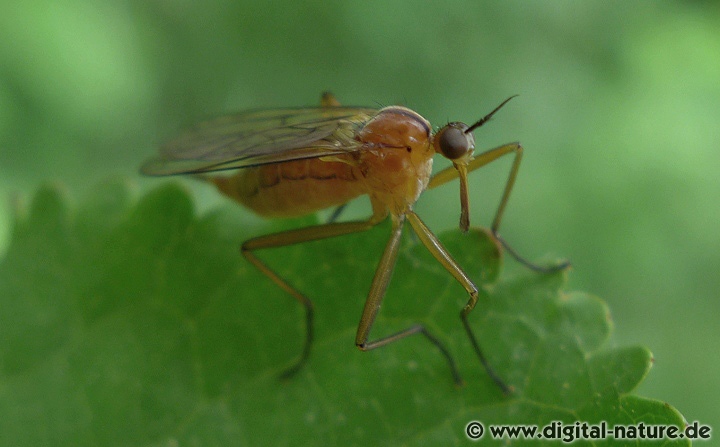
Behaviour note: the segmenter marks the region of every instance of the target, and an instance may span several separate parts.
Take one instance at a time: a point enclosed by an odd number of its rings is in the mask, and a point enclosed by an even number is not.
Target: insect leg
[[[467,166],[467,171],[470,172],[486,165],[509,153],[514,153],[515,155],[511,169],[497,210],[491,226],[491,230],[494,236],[513,257],[519,262],[531,269],[535,271],[547,273],[562,270],[570,266],[570,263],[566,261],[557,265],[545,267],[533,263],[518,254],[498,233],[499,227],[514,184],[516,179],[523,153],[523,149],[519,142],[515,142],[506,144],[482,153],[475,157]],[[458,177],[458,170],[454,167],[449,167],[439,172],[431,178],[427,189],[431,189],[446,183]]]
[[[408,212],[407,217],[413,229],[420,239],[423,244],[443,267],[463,286],[470,296],[468,302],[461,311],[460,316],[461,320],[477,356],[490,377],[506,394],[510,393],[511,389],[497,374],[490,365],[484,355],[467,319],[469,314],[477,304],[478,298],[478,292],[477,288],[443,246],[439,240],[414,212]]]
[[[418,324],[404,330],[376,340],[368,341],[369,334],[377,315],[391,278],[396,263],[405,217],[401,216],[393,221],[392,235],[385,248],[375,273],[368,296],[366,300],[356,336],[356,346],[363,351],[367,351],[378,348],[417,333],[423,334],[429,341],[439,349],[448,362],[454,381],[460,387],[463,382],[455,362],[447,348],[422,325]]]
[[[287,378],[295,374],[304,364],[309,356],[313,338],[313,305],[312,301],[289,284],[255,255],[253,251],[269,248],[275,248],[364,231],[382,221],[384,217],[376,214],[367,221],[355,222],[332,223],[291,230],[258,237],[245,241],[241,247],[241,254],[262,273],[277,285],[291,295],[305,308],[306,316],[306,332],[303,350],[298,361],[283,372],[280,378]]]
[[[346,203],[335,208],[327,220],[327,223],[332,223],[336,221],[340,216],[347,206],[347,203]]]

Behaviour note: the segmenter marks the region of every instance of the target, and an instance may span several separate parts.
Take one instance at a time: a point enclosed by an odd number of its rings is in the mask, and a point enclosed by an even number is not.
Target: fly
[[[230,198],[265,217],[294,217],[345,204],[360,195],[368,195],[372,206],[372,216],[364,221],[333,222],[261,236],[245,241],[240,248],[243,256],[269,279],[296,299],[305,308],[306,322],[305,341],[299,359],[282,373],[282,377],[292,376],[305,364],[310,354],[313,337],[313,302],[283,279],[255,255],[256,251],[366,231],[389,217],[393,228],[374,275],[358,326],[355,343],[360,350],[369,351],[415,334],[423,334],[445,357],[456,385],[464,383],[454,360],[443,343],[420,323],[388,336],[370,340],[370,333],[384,297],[396,262],[403,228],[406,220],[431,255],[467,290],[469,298],[460,315],[463,326],[478,358],[492,380],[506,393],[512,391],[488,363],[467,319],[478,302],[478,289],[412,208],[423,191],[437,187],[455,179],[460,181],[460,229],[465,233],[469,227],[467,174],[507,154],[514,154],[514,160],[497,210],[490,229],[495,238],[520,262],[537,271],[548,272],[564,269],[569,263],[548,267],[537,266],[520,257],[497,234],[520,164],[524,148],[517,142],[506,144],[475,156],[473,131],[484,124],[513,97],[509,98],[472,125],[452,121],[434,133],[426,118],[407,108],[395,105],[379,109],[341,106],[331,94],[324,93],[319,107],[257,110],[221,117],[201,123],[161,147],[159,156],[146,162],[140,171],[147,175],[199,174]],[[453,165],[432,176],[433,157],[437,153],[451,161]],[[231,171],[227,176],[219,171]]]

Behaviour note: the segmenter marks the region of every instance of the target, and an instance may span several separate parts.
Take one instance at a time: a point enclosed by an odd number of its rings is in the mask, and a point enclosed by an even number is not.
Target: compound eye
[[[444,127],[435,135],[434,142],[435,150],[451,160],[456,160],[466,155],[474,149],[474,140],[471,134],[464,133],[469,127],[462,123],[450,123]]]

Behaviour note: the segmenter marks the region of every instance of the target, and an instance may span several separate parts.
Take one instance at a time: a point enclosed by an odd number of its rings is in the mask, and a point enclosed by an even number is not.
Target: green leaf
[[[293,378],[281,382],[277,376],[298,357],[304,339],[303,309],[290,297],[244,261],[237,248],[247,237],[316,222],[312,219],[261,224],[228,207],[197,217],[187,193],[172,182],[152,191],[134,205],[124,184],[114,181],[98,187],[78,210],[71,211],[56,187],[41,187],[27,210],[18,210],[12,240],[0,270],[0,445],[451,445],[466,441],[465,426],[471,419],[491,424],[546,424],[553,422],[684,424],[681,416],[669,405],[630,394],[648,373],[652,359],[646,348],[607,346],[612,326],[605,303],[585,293],[565,291],[566,273],[501,277],[502,253],[482,229],[464,235],[452,230],[440,238],[480,288],[480,301],[469,319],[492,366],[516,391],[506,397],[489,378],[474,355],[458,317],[468,295],[410,233],[405,235],[397,268],[372,333],[373,339],[421,322],[451,349],[467,384],[456,389],[443,356],[422,337],[411,337],[365,354],[353,347],[356,327],[372,275],[390,230],[386,224],[361,234],[258,252],[286,280],[313,299],[316,310],[316,337],[309,363]],[[663,445],[688,445],[688,441],[667,442]],[[583,441],[576,445],[605,445]]]

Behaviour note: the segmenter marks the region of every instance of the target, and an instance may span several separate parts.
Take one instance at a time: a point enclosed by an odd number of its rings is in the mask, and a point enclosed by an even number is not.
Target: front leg
[[[514,153],[513,163],[497,210],[491,226],[491,231],[493,235],[510,254],[515,259],[532,270],[544,273],[550,273],[566,269],[571,265],[568,261],[552,266],[540,266],[531,262],[523,257],[499,236],[499,227],[516,180],[523,154],[523,147],[517,142],[506,144],[482,153],[475,157],[467,166],[467,173],[480,168],[505,155]],[[457,178],[459,174],[455,167],[449,167],[439,172],[430,179],[428,190],[437,187]]]

